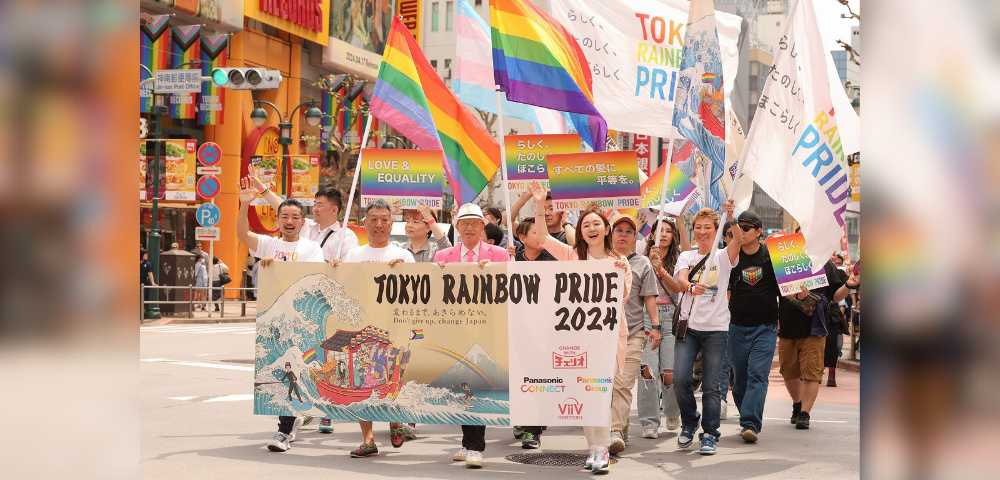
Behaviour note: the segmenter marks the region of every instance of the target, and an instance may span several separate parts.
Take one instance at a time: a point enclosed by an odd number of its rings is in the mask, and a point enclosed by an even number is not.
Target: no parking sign
[[[204,199],[211,199],[216,197],[221,191],[221,182],[215,175],[208,175],[200,178],[197,183],[196,190],[199,196]]]

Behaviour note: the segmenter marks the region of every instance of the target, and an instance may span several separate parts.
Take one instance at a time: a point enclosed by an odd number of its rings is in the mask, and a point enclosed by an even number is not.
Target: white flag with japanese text
[[[796,0],[792,7],[769,74],[759,101],[757,111],[741,159],[744,174],[752,179],[797,220],[806,239],[806,252],[812,261],[813,272],[821,270],[831,254],[837,249],[844,230],[843,218],[850,192],[849,174],[833,108],[826,56],[811,0]]]

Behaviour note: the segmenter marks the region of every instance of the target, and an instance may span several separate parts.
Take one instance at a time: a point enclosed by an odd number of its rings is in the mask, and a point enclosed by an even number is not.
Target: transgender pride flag
[[[492,60],[492,48],[488,24],[479,15],[467,0],[460,0],[457,23],[457,33],[455,75],[452,89],[462,102],[477,109],[496,114],[497,108]],[[563,112],[559,112],[521,103],[511,102],[502,97],[502,110],[504,116],[523,120],[533,123],[537,134],[555,134],[576,133],[570,131],[571,124]]]

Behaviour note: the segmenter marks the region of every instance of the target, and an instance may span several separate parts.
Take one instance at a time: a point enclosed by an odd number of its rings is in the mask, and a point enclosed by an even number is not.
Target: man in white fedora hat
[[[478,263],[481,269],[491,262],[506,262],[511,260],[506,249],[484,243],[480,240],[486,224],[482,210],[477,204],[463,204],[455,216],[455,226],[462,242],[453,247],[439,251],[435,254],[434,262],[442,268],[448,263],[464,262],[469,263]],[[471,468],[479,468],[483,466],[483,457],[482,453],[485,449],[485,425],[462,425],[463,436],[462,447],[453,457],[453,461],[465,461],[467,466]]]

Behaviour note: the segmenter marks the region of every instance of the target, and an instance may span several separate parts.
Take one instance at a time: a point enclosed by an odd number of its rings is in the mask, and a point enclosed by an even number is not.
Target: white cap
[[[461,206],[457,214],[456,220],[461,220],[467,218],[476,218],[481,220],[486,223],[482,210],[478,205],[469,203]]]

